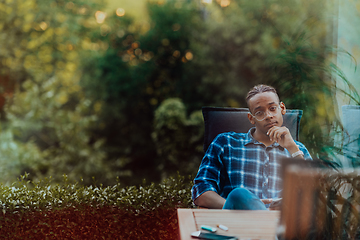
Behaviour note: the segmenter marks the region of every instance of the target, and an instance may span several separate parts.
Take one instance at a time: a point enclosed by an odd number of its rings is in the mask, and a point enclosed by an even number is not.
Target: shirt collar
[[[252,127],[248,132],[245,139],[245,145],[247,145],[251,143],[254,144],[264,145],[265,146],[264,144],[256,140],[253,136],[254,130],[255,132],[255,127]],[[277,147],[283,150],[284,150],[284,148],[280,146],[277,142],[275,142],[268,147],[278,148]]]

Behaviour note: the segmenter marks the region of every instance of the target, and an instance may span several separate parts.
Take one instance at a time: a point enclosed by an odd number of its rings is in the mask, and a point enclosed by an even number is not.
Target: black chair
[[[225,132],[231,132],[246,133],[253,126],[248,119],[247,115],[249,112],[248,108],[240,108],[218,107],[203,107],[202,110],[205,125],[204,142],[203,148],[205,152],[215,137],[219,134]],[[299,134],[300,122],[303,112],[302,110],[288,110],[287,108],[286,113],[283,117],[284,121],[283,125],[289,129],[292,136],[295,140],[299,140]]]

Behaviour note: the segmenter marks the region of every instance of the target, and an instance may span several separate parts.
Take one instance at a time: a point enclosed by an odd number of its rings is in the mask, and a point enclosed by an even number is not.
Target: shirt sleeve
[[[309,152],[305,146],[305,145],[300,142],[296,142],[299,148],[304,154],[304,159],[311,160],[312,160],[312,158]]]
[[[199,196],[208,191],[213,191],[219,194],[220,189],[220,185],[221,171],[223,167],[222,156],[224,152],[224,142],[226,142],[226,138],[223,134],[219,134],[213,141],[209,146],[203,158],[197,174],[194,180],[194,184],[191,190],[192,196],[193,201],[199,197]]]

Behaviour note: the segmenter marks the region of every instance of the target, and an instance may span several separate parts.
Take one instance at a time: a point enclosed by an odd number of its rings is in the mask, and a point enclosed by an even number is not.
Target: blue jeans
[[[222,209],[241,210],[268,210],[263,202],[255,195],[248,190],[244,188],[236,188],[230,192]]]

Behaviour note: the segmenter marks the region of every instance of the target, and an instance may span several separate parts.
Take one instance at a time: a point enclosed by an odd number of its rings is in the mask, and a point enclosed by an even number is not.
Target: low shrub
[[[0,199],[0,239],[7,239],[141,239],[178,239],[178,227],[176,209],[180,207],[192,207],[190,193],[191,181],[187,178],[181,176],[166,179],[160,184],[152,184],[140,186],[134,186],[123,188],[118,184],[111,186],[84,186],[81,182],[69,183],[65,175],[63,184],[51,185],[51,179],[34,182],[26,180],[28,176],[24,175],[15,183],[10,186],[0,185],[1,194]]]

